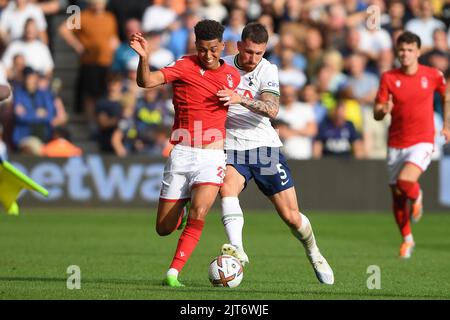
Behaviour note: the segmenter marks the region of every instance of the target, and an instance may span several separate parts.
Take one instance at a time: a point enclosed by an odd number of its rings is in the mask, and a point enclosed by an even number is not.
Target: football
[[[212,260],[209,266],[208,275],[209,275],[209,279],[213,286],[218,287],[226,287],[233,288],[238,286],[241,282],[243,278],[243,267],[239,260],[233,256],[227,255],[220,255]]]

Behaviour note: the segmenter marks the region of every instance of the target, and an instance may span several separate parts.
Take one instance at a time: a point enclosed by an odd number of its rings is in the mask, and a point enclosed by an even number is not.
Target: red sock
[[[397,187],[401,192],[405,194],[408,199],[415,200],[418,198],[420,191],[420,187],[419,183],[403,180],[397,180]]]
[[[395,218],[398,225],[401,233],[403,237],[407,236],[407,235],[411,234],[411,230],[409,214],[409,210],[407,201],[407,197],[403,194],[398,194],[394,189],[393,193],[393,209]]]
[[[179,239],[178,244],[175,255],[169,268],[174,268],[180,272],[194,250],[201,236],[204,225],[204,221],[188,218],[186,226],[181,235]]]

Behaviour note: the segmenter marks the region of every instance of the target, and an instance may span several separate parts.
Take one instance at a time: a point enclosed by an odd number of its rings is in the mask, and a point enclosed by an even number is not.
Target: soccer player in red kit
[[[178,276],[199,241],[203,229],[205,217],[215,200],[224,177],[226,164],[224,150],[225,124],[228,107],[215,94],[224,87],[234,90],[240,82],[240,76],[237,70],[225,63],[220,57],[224,47],[222,39],[224,28],[220,23],[212,20],[202,20],[194,27],[197,54],[180,58],[173,64],[154,72],[150,72],[148,60],[149,52],[148,44],[140,33],[134,34],[130,40],[130,45],[139,55],[137,82],[140,87],[151,88],[171,82],[173,86],[173,100],[175,115],[170,142],[175,145],[165,166],[157,215],[156,231],[161,236],[169,235],[180,226],[186,203],[191,202],[186,225],[179,239],[175,254],[163,284],[173,287],[181,287]]]
[[[413,222],[417,222],[421,218],[423,209],[422,202],[423,194],[418,181],[420,177],[430,163],[434,145],[434,137],[435,133],[433,113],[433,97],[436,90],[442,98],[443,111],[445,123],[441,133],[445,138],[447,144],[450,139],[450,107],[446,105],[450,102],[446,96],[446,82],[442,73],[436,69],[418,64],[421,42],[418,36],[410,32],[405,32],[398,37],[396,44],[397,56],[401,67],[386,72],[382,75],[374,109],[374,120],[382,120],[388,112],[392,115],[388,138],[388,167],[393,199],[393,209],[396,221],[403,237],[399,257],[404,258],[410,258],[415,245],[410,224],[410,213]]]

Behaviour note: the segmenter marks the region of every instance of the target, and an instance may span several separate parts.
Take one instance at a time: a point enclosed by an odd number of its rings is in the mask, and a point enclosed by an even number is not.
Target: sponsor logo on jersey
[[[231,88],[233,88],[234,84],[231,74],[227,74],[228,87],[229,86]]]
[[[266,84],[270,87],[278,88],[279,86],[278,82],[272,81],[270,81]]]
[[[428,87],[428,80],[427,78],[423,76],[421,79],[421,85],[423,89],[429,88]]]

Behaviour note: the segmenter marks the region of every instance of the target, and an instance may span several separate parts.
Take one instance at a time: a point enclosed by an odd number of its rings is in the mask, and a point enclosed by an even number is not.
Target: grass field
[[[195,299],[225,300],[250,299],[450,299],[450,214],[426,214],[421,222],[413,227],[417,248],[411,260],[403,261],[397,258],[400,240],[392,214],[361,214],[309,213],[322,252],[327,258],[335,273],[335,286],[325,286],[318,283],[300,245],[277,216],[269,212],[261,213],[247,212],[244,238],[251,263],[245,268],[243,283],[236,289],[212,288],[207,277],[207,269],[210,261],[217,255],[225,237],[218,212],[213,212],[208,216],[202,239],[180,276],[187,287],[179,289],[162,287],[160,283],[171,260],[179,235],[179,231],[166,238],[158,237],[154,229],[155,215],[142,210],[95,210],[81,209],[77,211],[49,209],[45,210],[23,209],[20,217],[13,217],[0,214],[0,299]],[[81,290],[66,289],[67,267],[75,264],[81,268]],[[375,264],[381,268],[381,289],[369,290],[366,285],[368,277],[367,267]]]

